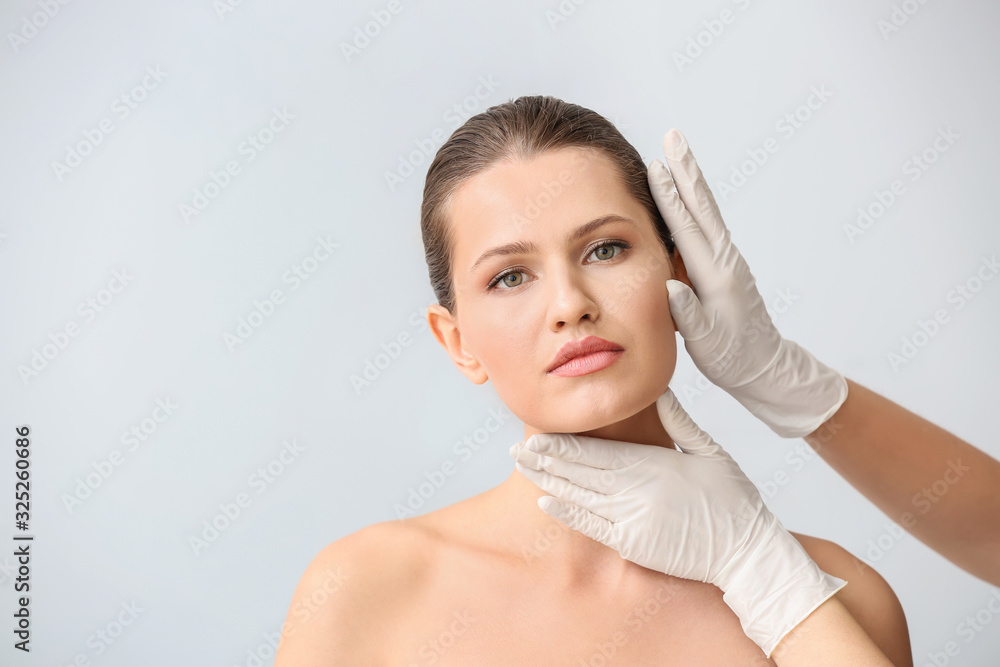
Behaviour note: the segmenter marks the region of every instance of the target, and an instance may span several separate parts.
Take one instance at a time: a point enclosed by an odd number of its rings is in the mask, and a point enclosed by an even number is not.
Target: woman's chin
[[[569,433],[609,439],[617,439],[621,436],[648,429],[651,422],[659,423],[659,417],[655,405],[657,400],[662,393],[653,388],[646,388],[627,396],[619,395],[613,403],[603,404],[599,401],[589,401],[585,403],[576,403],[570,408],[557,411],[555,418],[550,410],[544,417],[537,420],[538,424],[528,421],[541,432],[558,433]]]
[[[535,431],[543,433],[562,433],[587,435],[594,431],[616,424],[628,418],[634,414],[626,411],[617,412],[609,414],[595,414],[589,410],[587,415],[578,415],[561,419],[551,420],[553,419],[535,420],[540,423],[531,426]]]

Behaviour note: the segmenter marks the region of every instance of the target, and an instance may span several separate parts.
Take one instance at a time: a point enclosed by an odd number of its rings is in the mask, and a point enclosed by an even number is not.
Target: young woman
[[[503,403],[525,424],[524,439],[535,433],[568,433],[674,448],[656,410],[656,400],[666,390],[676,362],[676,346],[665,281],[671,277],[688,283],[684,265],[651,196],[643,160],[611,123],[593,111],[549,97],[522,97],[470,118],[439,150],[427,173],[421,219],[427,262],[438,303],[428,307],[429,326],[458,369],[476,385],[491,380]],[[623,559],[617,552],[549,517],[535,503],[545,493],[515,469],[502,484],[464,501],[411,519],[378,523],[333,542],[312,560],[295,591],[292,608],[311,611],[288,616],[276,662],[277,667],[296,665],[774,665],[746,635],[716,586],[659,573]],[[836,596],[893,664],[911,665],[907,626],[898,599],[883,579],[834,543],[812,537],[794,535],[823,571],[849,582]],[[588,350],[587,363],[566,358]]]

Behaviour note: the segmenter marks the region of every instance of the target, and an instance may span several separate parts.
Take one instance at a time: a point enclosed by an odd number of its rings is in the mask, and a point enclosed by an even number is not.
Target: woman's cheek
[[[503,404],[516,418],[524,423],[544,428],[548,414],[552,413],[554,406],[550,402],[546,403],[535,391],[537,381],[525,383],[518,383],[516,379],[505,376],[499,382],[494,382],[494,388]]]
[[[660,368],[666,373],[664,384],[672,377],[676,365],[677,353],[677,344],[676,335],[668,301],[664,278],[660,285],[660,290],[652,289],[644,292],[643,305],[644,321],[638,330],[651,334],[651,339],[647,342],[651,346],[650,353],[655,359],[656,368]],[[656,283],[655,278],[652,282]]]
[[[491,322],[481,333],[481,339],[485,344],[480,350],[480,360],[501,398],[512,407],[516,405],[530,406],[525,397],[528,389],[535,387],[544,373],[542,362],[535,362],[538,352],[527,340],[527,336],[519,322],[509,320]]]

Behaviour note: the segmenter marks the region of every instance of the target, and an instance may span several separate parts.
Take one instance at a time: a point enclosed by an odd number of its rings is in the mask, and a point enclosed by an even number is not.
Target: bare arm
[[[329,544],[316,555],[303,574],[293,594],[275,658],[275,667],[375,666],[389,663],[384,654],[390,645],[387,641],[389,621],[398,610],[398,601],[408,588],[414,572],[418,572],[422,562],[420,557],[394,558],[393,554],[402,550],[406,534],[399,530],[397,522],[382,522],[369,526]]]
[[[821,605],[778,643],[770,657],[780,667],[854,665],[860,667],[892,667],[893,663],[888,660],[835,595]]]
[[[281,633],[274,663],[275,667],[320,667],[326,665],[362,665],[366,654],[363,606],[363,597],[369,586],[359,571],[349,538],[328,546],[313,559],[298,583]]]
[[[836,414],[805,439],[825,461],[893,520],[923,542],[968,572],[994,585],[1000,585],[1000,462],[941,428],[872,391],[848,379],[848,397]]]
[[[882,654],[896,667],[910,667],[914,665],[907,622],[904,611],[894,591],[878,572],[860,561],[840,545],[828,540],[792,532],[793,537],[801,544],[824,572],[847,581],[848,585],[836,593],[834,597],[853,618]],[[823,632],[817,631],[807,642],[818,641],[821,648],[831,639]],[[862,639],[861,644],[867,647],[867,643]]]

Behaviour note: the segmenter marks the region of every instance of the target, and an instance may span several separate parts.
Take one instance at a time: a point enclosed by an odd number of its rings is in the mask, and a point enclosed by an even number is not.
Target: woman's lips
[[[625,350],[602,350],[587,355],[576,357],[553,369],[548,374],[565,377],[571,377],[584,375],[602,370],[610,366],[623,354]]]
[[[566,341],[560,348],[546,370],[550,372],[570,361],[574,358],[588,355],[603,351],[622,351],[622,347],[618,344],[595,335],[589,335],[581,339]]]

